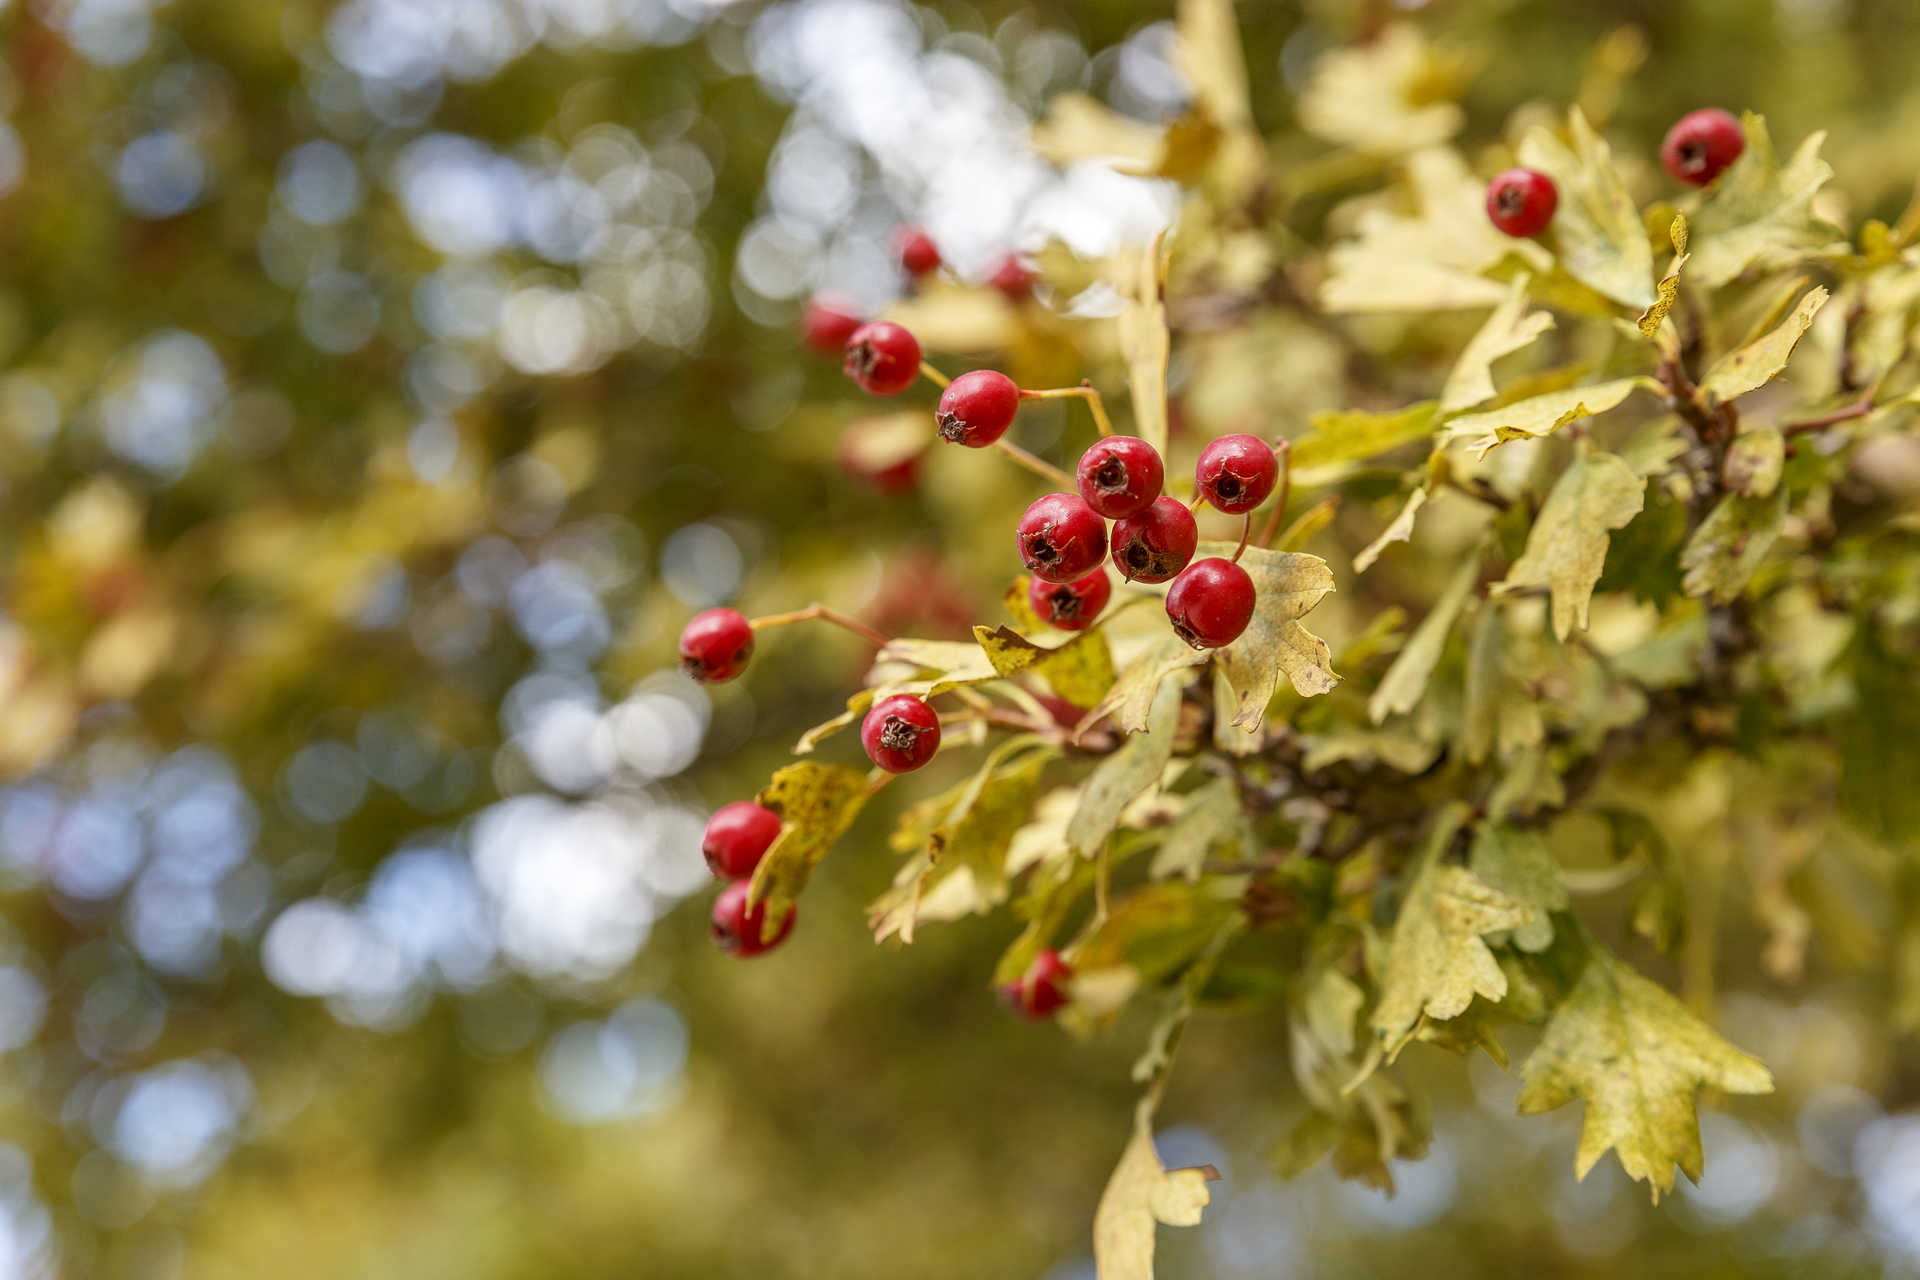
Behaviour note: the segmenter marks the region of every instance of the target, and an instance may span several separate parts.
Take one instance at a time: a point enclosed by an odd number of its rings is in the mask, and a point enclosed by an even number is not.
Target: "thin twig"
[[[880,647],[890,643],[890,637],[845,614],[816,602],[802,609],[780,614],[765,615],[750,620],[749,625],[755,631],[780,627],[811,620],[822,620],[841,627]]]
[[[1100,436],[1104,437],[1114,435],[1114,430],[1100,394],[1089,381],[1085,380],[1077,387],[1030,390],[1024,389],[1020,391],[1021,398],[1044,399],[1077,398],[1086,401]]]
[[[1071,493],[1077,491],[1076,481],[1064,471],[1030,453],[1003,437],[995,442],[995,447],[1016,463],[1051,481],[1064,491]]]
[[[1237,564],[1247,548],[1252,525],[1252,515],[1249,511],[1243,518],[1243,529],[1238,545],[1231,558],[1231,562]]]
[[[1869,396],[1824,415],[1782,425],[1779,429],[1783,437],[1819,430],[1863,417],[1873,412],[1876,407],[1873,397]]]

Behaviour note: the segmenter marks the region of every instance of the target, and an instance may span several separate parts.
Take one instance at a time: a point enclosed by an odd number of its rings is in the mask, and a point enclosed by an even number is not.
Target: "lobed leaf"
[[[1568,908],[1569,894],[1559,865],[1540,836],[1535,832],[1487,823],[1479,827],[1470,850],[1468,865],[1471,872],[1489,887],[1536,908],[1536,917],[1513,929],[1513,944],[1523,951],[1535,953],[1545,950],[1553,941],[1554,929],[1550,913]]]
[[[1237,641],[1215,653],[1218,668],[1240,697],[1232,723],[1253,732],[1259,728],[1283,674],[1302,698],[1331,692],[1341,678],[1332,671],[1329,645],[1298,622],[1335,588],[1332,570],[1322,558],[1308,554],[1247,547],[1239,562],[1253,580],[1257,598],[1252,620]],[[1232,557],[1234,544],[1203,542],[1195,557]]]
[[[1009,677],[1028,671],[1045,678],[1055,694],[1076,706],[1085,707],[1098,703],[1113,686],[1117,675],[1104,630],[1090,629],[1079,632],[1061,645],[1050,647],[1034,643],[1008,627],[975,626],[974,637],[997,673]]]
[[[1161,1164],[1152,1139],[1152,1121],[1160,1092],[1157,1084],[1137,1106],[1133,1133],[1101,1196],[1094,1222],[1094,1256],[1100,1280],[1153,1280],[1156,1226],[1161,1223],[1174,1226],[1196,1226],[1211,1196],[1206,1184],[1220,1176],[1211,1166],[1166,1170]]]
[[[1625,526],[1642,510],[1646,483],[1622,458],[1590,449],[1583,443],[1572,463],[1556,482],[1530,529],[1524,552],[1510,568],[1502,590],[1544,585],[1550,591],[1552,626],[1557,638],[1564,640],[1573,628],[1587,628],[1591,595],[1604,570],[1610,532]]]
[[[1570,423],[1601,414],[1619,405],[1636,389],[1660,390],[1650,378],[1630,376],[1593,384],[1554,391],[1524,399],[1505,406],[1452,419],[1446,426],[1446,444],[1463,444],[1483,459],[1489,451],[1508,441],[1546,436]]]
[[[1692,230],[1693,276],[1711,289],[1725,285],[1752,267],[1780,267],[1803,257],[1846,252],[1844,233],[1813,212],[1813,200],[1832,175],[1832,168],[1818,155],[1825,133],[1809,135],[1783,169],[1778,163],[1764,119],[1748,112],[1742,122],[1746,142],[1741,155],[1705,194],[1690,221]]]
[[[1146,728],[1149,712],[1154,705],[1159,691],[1168,677],[1206,661],[1206,653],[1193,649],[1169,630],[1159,634],[1141,651],[1124,664],[1119,676],[1103,698],[1081,721],[1082,730],[1110,714],[1121,731],[1137,734]]]
[[[1642,218],[1611,158],[1610,149],[1577,107],[1569,110],[1570,147],[1544,127],[1535,126],[1517,148],[1519,163],[1550,175],[1559,190],[1558,206],[1543,240],[1568,275],[1624,306],[1644,311],[1657,301],[1652,282],[1652,255]]]
[[[1462,109],[1452,101],[1434,101],[1431,87],[1435,58],[1418,29],[1408,23],[1391,24],[1366,44],[1333,49],[1320,57],[1296,107],[1302,129],[1324,140],[1373,154],[1392,155],[1442,143],[1458,131],[1465,119]]]

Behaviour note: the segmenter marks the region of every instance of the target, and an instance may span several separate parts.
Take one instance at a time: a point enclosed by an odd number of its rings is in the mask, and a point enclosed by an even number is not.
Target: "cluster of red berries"
[[[1663,141],[1660,156],[1668,172],[1679,181],[1705,187],[1738,158],[1746,142],[1739,120],[1719,108],[1704,108],[1685,115],[1670,128]],[[1558,191],[1550,176],[1535,170],[1516,167],[1498,174],[1489,185],[1485,204],[1493,226],[1516,239],[1536,236],[1546,228],[1558,207]]]

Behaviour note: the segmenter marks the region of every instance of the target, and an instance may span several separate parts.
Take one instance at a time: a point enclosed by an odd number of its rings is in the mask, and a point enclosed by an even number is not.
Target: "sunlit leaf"
[[[1653,380],[1635,376],[1546,393],[1497,408],[1451,419],[1446,426],[1448,444],[1462,444],[1481,458],[1502,443],[1547,435],[1570,423],[1606,412],[1621,404],[1635,389],[1659,390]]]
[[[1198,1224],[1211,1196],[1207,1184],[1220,1176],[1211,1166],[1164,1170],[1153,1143],[1152,1124],[1160,1090],[1156,1085],[1136,1108],[1133,1133],[1100,1199],[1094,1222],[1094,1254],[1100,1280],[1154,1280],[1155,1231],[1158,1225],[1189,1226]]]
[[[1441,143],[1459,130],[1465,115],[1455,102],[1434,100],[1432,92],[1437,61],[1416,27],[1407,23],[1395,23],[1364,44],[1331,50],[1319,58],[1296,108],[1303,128],[1326,141],[1389,156]]]
[[[1142,249],[1120,291],[1127,301],[1116,322],[1123,355],[1126,361],[1134,416],[1134,434],[1164,453],[1168,429],[1166,381],[1170,342],[1163,296],[1167,264],[1164,232]]]
[[[1194,650],[1169,629],[1159,634],[1143,649],[1133,653],[1121,666],[1121,673],[1100,703],[1083,718],[1082,725],[1091,725],[1109,714],[1120,729],[1128,733],[1138,733],[1146,727],[1150,709],[1155,703],[1157,693],[1169,676],[1206,661],[1206,653]]]
[[[976,626],[973,635],[997,672],[1006,677],[1029,671],[1044,678],[1057,695],[1076,706],[1090,706],[1100,701],[1112,687],[1116,676],[1104,629],[1080,631],[1060,645],[1049,647],[1034,643],[1009,628]]]
[[[1524,553],[1511,567],[1502,587],[1509,590],[1535,586],[1547,586],[1551,595],[1552,626],[1557,637],[1563,639],[1574,629],[1586,629],[1592,592],[1604,569],[1610,532],[1623,527],[1642,510],[1646,483],[1619,457],[1587,448],[1584,444],[1554,486],[1530,529]]]
[[[1461,352],[1443,388],[1438,404],[1441,414],[1451,414],[1492,399],[1496,391],[1491,372],[1494,362],[1533,343],[1540,335],[1555,327],[1552,315],[1545,311],[1528,311],[1526,289],[1530,277],[1523,273],[1512,281],[1508,293]]]
[[[1638,326],[1641,336],[1651,338],[1658,332],[1678,298],[1681,275],[1690,258],[1686,248],[1689,242],[1689,228],[1684,214],[1676,214],[1671,225],[1670,238],[1675,250],[1675,255],[1667,271],[1656,284],[1656,298],[1639,317]]]
[[[1253,618],[1239,639],[1216,653],[1219,669],[1241,697],[1232,723],[1250,731],[1259,726],[1283,674],[1302,698],[1330,692],[1337,684],[1328,644],[1298,622],[1335,588],[1331,568],[1318,556],[1248,547],[1239,562],[1253,580],[1257,598]],[[1235,549],[1231,544],[1207,542],[1201,544],[1196,557],[1230,557]]]
[[[1640,310],[1651,307],[1656,297],[1652,281],[1652,257],[1642,218],[1613,162],[1608,144],[1594,132],[1579,108],[1569,111],[1570,147],[1545,128],[1536,126],[1522,141],[1517,153],[1521,164],[1548,174],[1559,189],[1559,202],[1544,239],[1562,267],[1570,276],[1625,306]]]
[[[1432,437],[1437,411],[1437,402],[1428,401],[1380,414],[1357,410],[1316,413],[1310,418],[1308,433],[1293,441],[1291,463],[1297,475],[1310,479],[1321,469],[1373,458],[1408,444]]]
[[[1813,211],[1813,200],[1833,174],[1830,166],[1818,155],[1825,133],[1810,134],[1784,167],[1779,166],[1764,119],[1749,112],[1741,120],[1746,142],[1742,154],[1705,194],[1691,218],[1693,261],[1690,274],[1710,289],[1722,286],[1752,267],[1779,267],[1808,256],[1845,252],[1847,245],[1842,233]]]

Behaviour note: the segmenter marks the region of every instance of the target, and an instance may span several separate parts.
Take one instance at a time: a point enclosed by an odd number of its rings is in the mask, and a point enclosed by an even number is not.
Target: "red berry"
[[[1072,969],[1052,948],[1040,950],[1018,981],[1003,988],[1001,994],[1007,1005],[1031,1019],[1043,1020],[1051,1017],[1068,1002],[1066,986],[1072,975]]]
[[[1259,506],[1271,493],[1278,479],[1279,466],[1271,446],[1251,434],[1231,434],[1212,440],[1202,451],[1196,465],[1195,476],[1198,492],[1217,510],[1230,514],[1246,513]]]
[[[862,744],[871,760],[882,769],[895,774],[915,771],[930,760],[940,744],[941,732],[937,715],[925,701],[910,695],[895,695],[878,701],[865,716],[861,732]]]
[[[862,323],[857,306],[850,300],[838,294],[819,294],[808,300],[802,309],[800,327],[802,339],[809,347],[824,355],[841,355],[852,334]]]
[[[1164,477],[1163,463],[1157,451],[1143,440],[1124,435],[1102,438],[1083,454],[1076,469],[1080,496],[1100,515],[1110,519],[1119,519],[1137,514],[1151,505],[1161,494]]]
[[[1028,592],[1029,603],[1042,621],[1062,630],[1077,631],[1084,629],[1098,616],[1108,602],[1111,594],[1111,585],[1104,568],[1097,568],[1085,576],[1066,584],[1049,583],[1037,577],[1030,580]]]
[[[990,370],[976,370],[956,377],[942,392],[935,415],[938,431],[944,440],[973,448],[982,448],[993,444],[1009,429],[1018,408],[1020,393],[1016,384],[1004,374]]]
[[[742,801],[724,805],[712,815],[703,835],[702,850],[710,870],[721,879],[736,880],[751,876],[764,854],[780,833],[782,824],[777,814],[755,803]]]
[[[909,225],[901,228],[895,233],[894,245],[901,267],[911,276],[917,278],[928,274],[938,269],[942,261],[939,251],[931,237],[921,227]]]
[[[1497,229],[1511,237],[1524,238],[1535,236],[1545,229],[1557,208],[1557,187],[1547,174],[1525,168],[1511,168],[1497,175],[1489,184],[1486,197],[1486,207],[1489,218]]]
[[[1036,577],[1049,582],[1070,583],[1095,569],[1106,555],[1108,544],[1106,523],[1084,500],[1072,494],[1056,493],[1043,496],[1028,507],[1017,527],[1017,546],[1024,565]]]
[[[1739,157],[1746,145],[1740,122],[1726,110],[1707,107],[1685,115],[1670,128],[1661,147],[1662,160],[1669,173],[1681,181],[1697,186],[1707,185]]]
[[[798,910],[791,907],[771,936],[764,936],[766,906],[764,902],[750,908],[747,904],[749,881],[737,880],[722,890],[712,907],[710,937],[721,949],[733,955],[744,958],[759,955],[780,945],[792,931]]]
[[[897,394],[913,383],[919,372],[921,349],[913,334],[901,326],[890,322],[880,321],[863,324],[850,335],[844,350],[843,371],[861,388],[874,395],[889,396]]]
[[[1031,295],[1034,275],[1017,256],[1010,253],[1001,259],[988,278],[988,284],[1012,301],[1022,301]]]
[[[1198,542],[1197,523],[1185,504],[1170,496],[1162,495],[1141,512],[1117,522],[1113,532],[1113,560],[1127,580],[1149,583],[1165,582],[1180,572],[1192,558]]]
[[[697,682],[718,683],[734,679],[744,670],[754,650],[754,634],[748,619],[731,608],[713,608],[695,615],[686,625],[680,637],[679,656],[683,671]]]
[[[1199,560],[1179,575],[1169,590],[1165,606],[1174,630],[1183,640],[1196,649],[1219,648],[1231,643],[1246,629],[1253,615],[1256,591],[1249,574],[1237,564],[1218,557]]]

